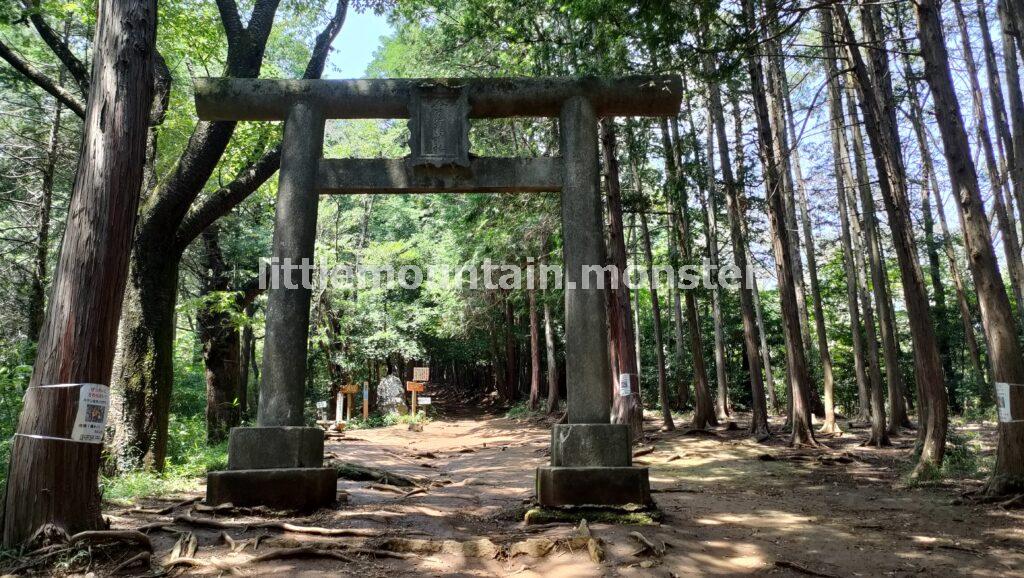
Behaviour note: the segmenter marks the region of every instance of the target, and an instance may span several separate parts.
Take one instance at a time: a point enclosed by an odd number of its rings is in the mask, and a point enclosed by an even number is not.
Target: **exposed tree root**
[[[147,551],[143,551],[117,565],[110,573],[115,574],[127,569],[138,564],[148,568],[151,564],[152,554]]]
[[[115,541],[132,543],[150,552],[154,551],[153,550],[152,544],[148,536],[136,530],[98,530],[94,531],[86,531],[75,534],[68,539],[68,545],[73,546],[81,544],[91,544]]]
[[[335,462],[331,461],[328,465],[337,469],[339,479],[343,479],[355,481],[367,481],[375,483],[408,488],[425,486],[430,483],[426,480],[394,473],[384,469],[366,466],[349,462]]]
[[[231,522],[206,518],[199,518],[187,514],[174,517],[174,524],[189,525],[219,529],[252,529],[257,528],[272,529],[287,532],[327,536],[347,536],[378,537],[385,533],[377,530],[350,528],[330,528],[307,526],[301,526],[279,521]]]
[[[807,575],[828,578],[838,578],[834,575],[820,572],[804,566],[795,562],[784,560],[776,560],[774,564],[776,567],[789,569]]]

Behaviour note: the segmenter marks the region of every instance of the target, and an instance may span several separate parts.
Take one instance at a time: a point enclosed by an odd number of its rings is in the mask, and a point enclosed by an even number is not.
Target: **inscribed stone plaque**
[[[409,162],[412,167],[442,168],[449,167],[469,167],[469,126],[468,115],[469,111],[468,96],[463,87],[434,84],[426,84],[418,87],[413,93],[409,103],[410,111],[410,150]]]

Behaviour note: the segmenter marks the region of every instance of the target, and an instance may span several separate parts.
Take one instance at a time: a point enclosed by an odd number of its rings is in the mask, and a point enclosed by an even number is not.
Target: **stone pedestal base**
[[[551,466],[537,468],[536,493],[538,502],[544,507],[587,506],[624,506],[628,504],[647,506],[651,504],[648,468],[632,467],[632,450],[628,427],[624,424],[570,424],[557,424],[552,429]]]
[[[228,470],[266,469],[273,468],[313,468],[322,466],[324,450],[324,431],[318,428],[295,426],[277,426],[273,427],[237,427],[231,429],[229,437],[229,447]]]
[[[627,467],[632,465],[632,451],[628,426],[624,424],[555,424],[552,429],[551,452],[551,466],[586,467]]]
[[[324,433],[319,428],[276,426],[262,427],[233,428],[230,432],[228,470],[208,472],[206,504],[213,505],[231,503],[237,506],[265,506],[278,509],[311,510],[332,505],[336,500],[337,474],[335,468],[323,468]]]
[[[538,502],[545,507],[588,506],[606,506],[619,507],[632,504],[646,507],[652,505],[648,472],[648,468],[634,467],[566,467],[546,466],[537,468],[536,479],[536,491]]]
[[[334,503],[336,499],[337,477],[336,468],[288,468],[214,471],[208,473],[206,502],[210,505],[231,503],[237,506],[265,506],[276,509],[311,511]]]

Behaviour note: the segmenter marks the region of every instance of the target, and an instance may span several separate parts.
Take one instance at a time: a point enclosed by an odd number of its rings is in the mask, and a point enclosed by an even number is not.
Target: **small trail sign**
[[[348,395],[350,394],[354,394],[358,393],[360,389],[358,385],[354,384],[348,384],[342,386],[340,391],[344,394]]]
[[[425,384],[420,382],[414,381],[407,381],[406,383],[407,391],[417,393],[425,391]]]
[[[419,398],[418,396],[418,401],[419,405],[431,405],[432,402],[431,397],[427,396],[420,396]]]
[[[414,367],[413,372],[413,381],[420,382],[425,382],[429,381],[429,367]]]

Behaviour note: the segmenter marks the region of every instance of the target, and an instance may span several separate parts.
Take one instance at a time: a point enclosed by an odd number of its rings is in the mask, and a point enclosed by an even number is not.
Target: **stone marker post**
[[[261,384],[256,427],[232,428],[229,439],[229,470],[208,473],[207,503],[232,503],[238,506],[264,505],[282,508],[313,509],[335,502],[337,471],[323,466],[324,433],[318,428],[304,426],[304,395],[311,286],[319,195],[316,187],[317,171],[322,152],[325,118],[318,107],[299,101],[290,108],[285,123],[273,242],[273,260],[270,267],[263,378]]]
[[[577,96],[565,100],[560,115],[561,152],[563,161],[562,216],[565,278],[565,315],[567,423],[552,426],[551,466],[537,468],[537,499],[543,506],[620,506],[628,504],[650,505],[648,469],[632,467],[632,451],[627,424],[610,424],[611,378],[608,351],[603,268],[606,264],[603,218],[599,178],[597,119],[594,109],[587,99]]]

